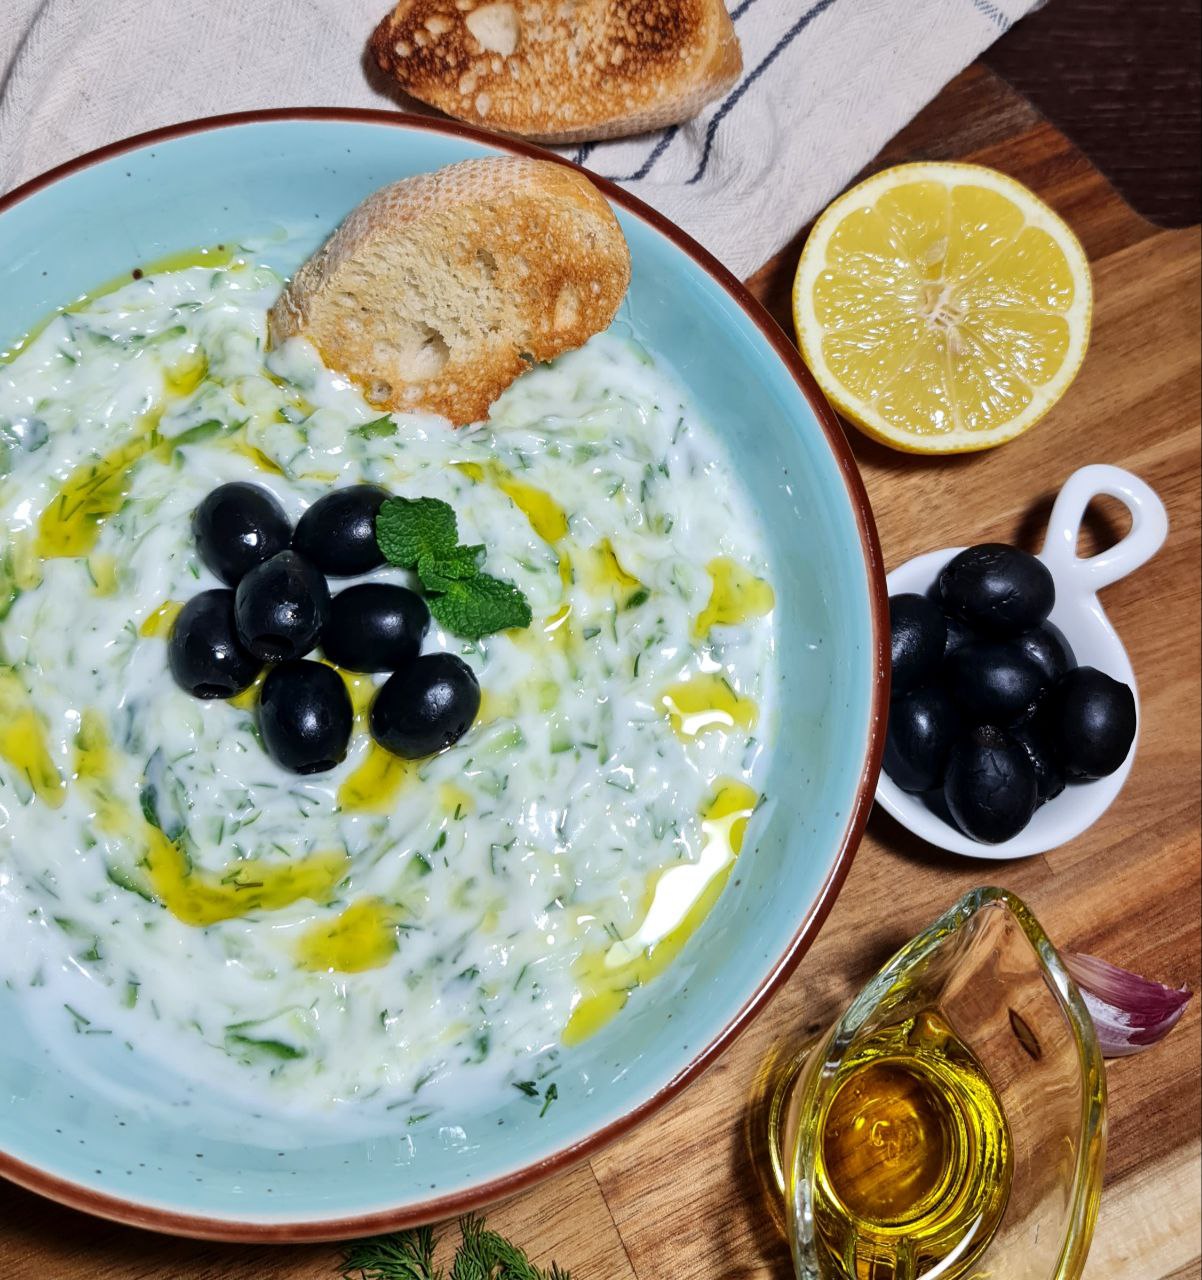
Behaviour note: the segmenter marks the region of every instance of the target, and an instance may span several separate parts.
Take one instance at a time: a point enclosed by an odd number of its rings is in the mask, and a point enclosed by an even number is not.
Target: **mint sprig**
[[[428,590],[446,590],[445,581],[463,581],[477,577],[480,572],[480,564],[486,549],[482,544],[469,546],[459,546],[442,555],[426,554],[420,557],[417,565],[419,576]]]
[[[475,640],[502,630],[527,627],[533,618],[528,600],[514,584],[481,572],[480,567],[485,551],[484,545],[460,546],[456,516],[449,504],[434,498],[394,498],[383,502],[376,519],[376,540],[388,563],[416,570],[434,617],[445,629],[460,637]]]
[[[440,557],[457,550],[458,538],[457,520],[453,509],[446,502],[431,498],[410,499],[399,497],[385,500],[376,517],[376,538],[381,551],[390,563],[405,568],[417,568],[422,556]]]
[[[478,639],[502,630],[528,627],[532,619],[531,607],[522,592],[511,583],[485,574],[460,581],[447,579],[444,593],[432,595],[428,603],[432,615],[447,630],[458,636],[469,639]]]

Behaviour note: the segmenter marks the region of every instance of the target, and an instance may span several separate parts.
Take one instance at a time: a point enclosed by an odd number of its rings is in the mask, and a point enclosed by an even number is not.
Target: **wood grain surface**
[[[1144,477],[1164,498],[1172,521],[1168,544],[1152,564],[1106,591],[1103,602],[1128,647],[1140,681],[1145,729],[1130,781],[1104,820],[1068,847],[1018,863],[975,863],[931,850],[876,811],[840,899],[813,949],[757,1022],[725,1056],[672,1106],[572,1172],[493,1209],[489,1222],[527,1246],[537,1261],[570,1267],[574,1280],[789,1280],[791,1270],[771,1199],[764,1195],[744,1132],[757,1121],[756,1091],[775,1060],[830,1022],[890,952],[974,884],[1000,883],[1024,897],[1054,939],[1173,983],[1200,984],[1200,493],[1199,230],[1160,231],[1134,214],[1073,147],[1002,81],[977,66],[960,77],[887,150],[878,164],[925,158],[961,158],[992,165],[1026,182],[1069,219],[1094,262],[1096,290],[1093,346],[1077,382],[1054,412],[1030,434],[991,453],[930,461],[891,452],[849,432],[872,499],[889,568],[918,552],[967,541],[997,539],[1038,547],[1053,495],[1073,469],[1092,460],[1122,464]],[[1110,1136],[1104,1199],[1086,1280],[1195,1280],[1202,1272],[1200,1229],[1199,1007],[1196,999],[1171,1039],[1145,1054],[1109,1064]],[[0,1276],[5,1280],[320,1280],[340,1275],[338,1245],[253,1248],[170,1240],[87,1218],[9,1186],[0,1186]],[[750,282],[781,323],[788,326],[787,302],[800,236]],[[1104,506],[1089,521],[1088,542],[1114,541],[1124,530],[1113,508]]]
[[[1202,218],[1202,0],[1054,0],[1014,25],[981,59],[1039,107],[1059,129],[1077,143],[1141,214],[1163,226],[1187,226]]]

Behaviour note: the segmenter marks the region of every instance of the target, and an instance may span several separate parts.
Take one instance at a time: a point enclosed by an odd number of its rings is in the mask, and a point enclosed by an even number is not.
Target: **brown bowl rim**
[[[867,492],[839,421],[792,342],[743,284],[709,252],[667,218],[614,183],[536,145],[449,120],[378,109],[315,107],[249,110],[176,123],[125,138],[83,154],[34,177],[0,197],[0,214],[63,178],[121,154],[190,135],[250,124],[279,121],[368,123],[440,133],[531,158],[549,160],[583,172],[610,201],[649,224],[702,267],[734,299],[771,345],[807,399],[841,472],[859,532],[868,582],[876,673],[863,769],[836,859],[807,914],[772,969],[726,1026],[656,1093],[602,1129],[523,1168],[470,1188],[393,1209],[317,1221],[257,1222],[180,1213],[100,1192],[48,1173],[0,1151],[0,1176],[59,1203],[114,1222],[189,1238],[246,1243],[303,1243],[367,1236],[437,1221],[483,1208],[577,1164],[625,1134],[677,1096],[732,1044],[797,966],[823,925],[847,876],[872,805],[883,752],[889,693],[887,595],[881,550]]]

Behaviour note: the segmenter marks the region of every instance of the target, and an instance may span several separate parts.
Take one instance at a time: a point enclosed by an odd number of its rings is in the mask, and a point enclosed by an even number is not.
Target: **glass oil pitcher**
[[[1054,947],[1022,902],[1004,890],[985,888],[970,893],[887,963],[823,1039],[794,1060],[777,1089],[767,1118],[771,1158],[786,1205],[787,1227],[798,1280],[1076,1280],[1081,1276],[1097,1213],[1105,1139],[1105,1075],[1091,1020]]]

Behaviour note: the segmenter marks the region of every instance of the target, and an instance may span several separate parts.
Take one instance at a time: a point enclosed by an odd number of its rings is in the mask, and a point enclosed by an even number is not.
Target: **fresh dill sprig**
[[[469,1215],[460,1221],[462,1241],[451,1269],[449,1280],[570,1280],[569,1275],[553,1264],[550,1271],[544,1271],[531,1263],[526,1252],[495,1232],[486,1229],[483,1219]]]
[[[426,1226],[354,1242],[346,1250],[344,1261],[344,1280],[442,1280],[444,1272],[434,1264],[435,1239],[432,1228]]]
[[[444,1271],[435,1265],[434,1254],[437,1242],[430,1227],[422,1227],[355,1242],[348,1246],[344,1259],[344,1280],[443,1280]],[[483,1219],[473,1216],[460,1219],[461,1240],[447,1280],[570,1280],[570,1275],[553,1264],[548,1271],[532,1264],[525,1251],[497,1233],[486,1229]]]

